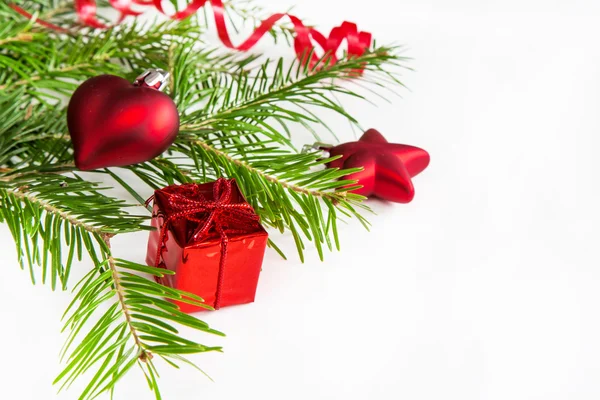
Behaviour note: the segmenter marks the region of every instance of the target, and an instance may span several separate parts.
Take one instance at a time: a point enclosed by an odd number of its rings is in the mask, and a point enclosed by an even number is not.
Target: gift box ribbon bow
[[[213,184],[213,199],[211,200],[202,195],[197,184],[180,185],[166,195],[167,204],[171,212],[167,215],[160,210],[158,216],[165,218],[159,233],[159,242],[155,263],[155,267],[161,267],[162,254],[165,248],[169,230],[174,222],[183,220],[197,223],[198,227],[195,232],[194,237],[200,239],[208,237],[213,230],[220,239],[221,248],[218,280],[214,308],[219,310],[229,235],[240,233],[244,233],[248,230],[236,228],[242,226],[250,227],[259,225],[259,217],[254,211],[251,205],[245,202],[239,203],[232,203],[232,180],[220,178]],[[148,205],[156,196],[152,196],[147,202]]]

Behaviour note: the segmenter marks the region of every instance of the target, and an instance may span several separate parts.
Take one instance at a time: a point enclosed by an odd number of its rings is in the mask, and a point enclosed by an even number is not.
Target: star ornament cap
[[[374,129],[368,129],[358,141],[346,143],[329,148],[320,147],[328,152],[331,157],[336,156],[342,156],[326,165],[330,168],[337,168],[344,169],[362,167],[362,171],[347,175],[343,179],[356,180],[362,187],[352,192],[369,197],[377,197],[391,202],[408,203],[413,199],[415,193],[412,178],[420,173],[429,165],[430,157],[426,151],[420,148],[409,145],[390,143],[385,139],[381,133]]]

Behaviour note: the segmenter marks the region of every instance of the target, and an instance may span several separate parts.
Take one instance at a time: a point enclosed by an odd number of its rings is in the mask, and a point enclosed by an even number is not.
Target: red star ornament
[[[347,175],[343,179],[357,180],[363,187],[352,192],[362,195],[377,197],[391,202],[408,203],[413,199],[415,191],[411,178],[423,171],[428,165],[430,161],[430,156],[425,150],[409,145],[390,143],[385,139],[381,133],[374,129],[368,129],[358,141],[343,144],[327,149],[331,157],[341,155],[342,157],[327,164],[331,168],[351,168],[364,167],[362,171]]]

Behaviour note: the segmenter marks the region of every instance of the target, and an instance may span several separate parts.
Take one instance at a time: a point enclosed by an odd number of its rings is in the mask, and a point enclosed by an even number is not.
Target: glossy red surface
[[[163,284],[201,296],[208,305],[215,307],[220,268],[222,239],[215,231],[209,231],[205,236],[199,236],[200,224],[189,219],[180,219],[170,224],[168,235],[162,255],[162,267],[175,271],[176,275],[168,275],[158,281]],[[254,302],[256,289],[268,238],[267,232],[259,224],[243,226],[234,226],[233,233],[228,234],[227,253],[223,271],[219,302],[220,307]],[[146,261],[148,265],[155,266],[158,247],[161,243],[160,234],[164,221],[175,211],[167,200],[169,194],[182,186],[173,185],[156,192],[152,224],[157,230],[150,233]],[[213,200],[212,183],[197,186],[201,189],[199,195],[209,200]],[[231,199],[231,203],[244,203],[245,201],[234,182]],[[185,313],[200,311],[205,309],[180,302],[176,302]]]
[[[374,196],[389,201],[401,203],[408,203],[413,199],[415,191],[411,178],[423,171],[429,164],[431,158],[425,150],[409,145],[389,143],[376,129],[369,129],[358,141],[343,144],[327,149],[331,156],[342,156],[327,165],[332,168],[349,168],[364,167],[362,171],[348,175],[345,179],[357,180],[363,187],[353,192],[366,196]]]
[[[69,133],[73,144],[76,166],[82,170],[90,170],[104,167],[129,165],[149,160],[161,154],[174,142],[179,129],[179,116],[175,105],[169,96],[150,87],[136,86],[122,78],[110,75],[103,75],[86,80],[74,93],[69,103],[67,115]]]

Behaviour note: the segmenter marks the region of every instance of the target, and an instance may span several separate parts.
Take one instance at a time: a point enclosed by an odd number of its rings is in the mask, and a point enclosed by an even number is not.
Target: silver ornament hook
[[[316,142],[312,144],[307,144],[303,146],[301,153],[303,154],[318,153],[320,152],[320,158],[328,158],[329,156],[329,152],[328,150],[333,147],[331,144],[324,143],[320,142]]]
[[[162,91],[168,82],[170,77],[170,73],[164,70],[160,69],[148,69],[138,76],[134,81],[134,85],[139,86],[146,86],[154,88],[160,91]]]

